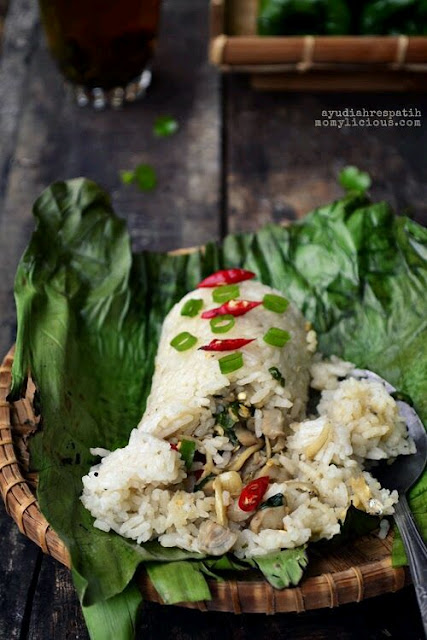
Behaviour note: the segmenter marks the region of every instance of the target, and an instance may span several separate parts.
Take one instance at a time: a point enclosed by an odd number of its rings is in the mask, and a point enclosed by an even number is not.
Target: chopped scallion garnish
[[[266,309],[276,313],[283,313],[287,308],[290,302],[285,298],[281,296],[273,294],[266,294],[263,299],[263,305]]]
[[[197,338],[188,332],[182,332],[176,336],[171,340],[170,345],[178,351],[185,351],[193,347],[197,342]]]
[[[236,352],[221,358],[218,360],[221,373],[226,374],[233,372],[239,369],[243,366],[243,356],[241,352]]]
[[[226,314],[227,315],[218,316],[211,319],[210,322],[211,329],[213,333],[225,333],[232,329],[235,324],[235,319],[232,315]]]
[[[236,298],[240,295],[240,291],[239,287],[235,284],[226,285],[220,286],[214,289],[212,295],[214,302],[219,303],[224,303]]]
[[[278,347],[280,348],[284,346],[291,338],[290,334],[286,331],[276,327],[271,327],[263,337],[264,341],[268,344],[272,346]]]
[[[199,299],[191,299],[186,301],[181,310],[181,315],[183,316],[196,317],[201,310],[203,306],[203,300]]]
[[[195,442],[191,440],[185,440],[185,439],[181,441],[179,448],[179,452],[185,464],[186,469],[189,470],[191,467],[193,462],[196,446]]]

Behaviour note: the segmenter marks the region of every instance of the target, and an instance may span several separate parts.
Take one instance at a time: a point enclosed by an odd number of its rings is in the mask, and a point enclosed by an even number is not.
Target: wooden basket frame
[[[248,578],[227,580],[223,582],[209,581],[212,596],[212,600],[195,603],[180,603],[184,607],[196,608],[203,611],[225,611],[238,613],[259,613],[298,612],[327,607],[332,607],[399,590],[411,581],[406,568],[392,568],[390,552],[393,537],[390,533],[385,542],[370,536],[362,538],[361,547],[367,537],[371,545],[377,545],[376,556],[370,561],[341,570],[334,571],[332,566],[321,574],[305,577],[298,587],[276,590],[265,580],[253,574]],[[34,384],[29,381],[25,398],[11,404],[7,399],[11,386],[14,349],[12,347],[0,367],[0,490],[7,511],[16,522],[20,531],[38,545],[45,552],[70,568],[70,559],[67,549],[40,511],[35,493],[37,478],[28,471],[28,457],[27,438],[37,430],[38,420],[33,410]],[[149,601],[162,602],[145,572],[138,571],[138,582],[144,598]]]
[[[229,35],[227,31],[227,13],[239,11],[238,0],[211,0],[211,34],[209,50],[210,61],[224,72],[235,72],[251,74],[253,87],[261,89],[295,89],[363,91],[378,90],[427,90],[427,36],[312,36],[259,36],[255,34]],[[251,4],[258,0],[248,0]]]

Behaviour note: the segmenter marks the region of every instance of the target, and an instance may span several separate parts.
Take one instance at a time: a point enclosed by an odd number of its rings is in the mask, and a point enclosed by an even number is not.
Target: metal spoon
[[[420,419],[412,407],[406,402],[398,398],[398,393],[394,387],[378,375],[368,370],[354,369],[350,375],[359,379],[377,380],[383,384],[388,393],[397,395],[396,400],[400,414],[405,421],[410,435],[414,440],[416,447],[416,453],[408,456],[398,456],[392,464],[381,464],[371,470],[382,486],[390,490],[397,490],[399,494],[399,500],[395,506],[394,518],[402,537],[417,598],[426,635],[427,637],[427,548],[418,530],[408,504],[405,494],[421,475],[425,469],[427,458],[427,433]]]

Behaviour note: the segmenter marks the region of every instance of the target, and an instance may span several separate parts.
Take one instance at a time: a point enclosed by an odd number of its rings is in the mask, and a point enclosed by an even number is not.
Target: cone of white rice
[[[254,406],[279,408],[283,414],[293,420],[304,416],[307,397],[312,343],[307,342],[307,325],[301,313],[290,304],[282,314],[270,311],[261,305],[236,318],[234,326],[226,333],[213,333],[209,319],[202,319],[201,312],[194,317],[182,315],[182,311],[188,301],[203,301],[202,312],[218,307],[212,298],[212,288],[201,288],[187,294],[170,312],[164,322],[157,357],[151,392],[145,413],[138,428],[164,438],[178,432],[192,433],[208,415],[213,397],[238,389],[246,393],[248,401]],[[255,340],[241,349],[243,365],[238,369],[228,374],[222,373],[218,362],[227,352],[203,351],[198,348],[216,339],[250,339]],[[259,282],[250,281],[239,283],[239,300],[252,301],[262,301],[266,295],[284,296]],[[272,326],[288,333],[289,338],[282,349],[264,342],[264,337]],[[174,338],[186,331],[198,339],[193,348],[178,352],[171,344]],[[271,368],[276,368],[282,375],[286,383],[284,387],[270,373]]]
[[[227,287],[203,286],[191,292],[175,305],[164,321],[147,408],[137,428],[132,432],[128,446],[113,452],[93,450],[103,458],[83,479],[83,503],[95,518],[94,526],[142,542],[158,538],[161,544],[216,555],[231,551],[240,557],[260,555],[338,534],[350,504],[371,514],[391,515],[398,495],[382,488],[364,468],[364,460],[386,458],[415,451],[393,401],[381,384],[347,378],[353,366],[334,358],[327,362],[315,355],[316,336],[299,311],[285,299],[282,293],[249,278],[248,272],[233,270],[233,275],[243,273],[242,281]],[[315,415],[305,417],[310,384],[323,393]]]

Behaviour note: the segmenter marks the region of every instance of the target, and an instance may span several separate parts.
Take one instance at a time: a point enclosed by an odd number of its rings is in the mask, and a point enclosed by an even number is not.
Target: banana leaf
[[[204,251],[178,256],[150,253],[132,254],[129,234],[124,223],[113,212],[108,195],[91,181],[79,179],[55,183],[43,192],[34,205],[36,229],[18,267],[15,284],[18,325],[11,399],[22,395],[29,370],[38,387],[43,428],[31,446],[32,464],[39,474],[38,496],[41,510],[70,550],[74,580],[90,627],[109,602],[123,613],[123,635],[114,631],[118,640],[128,638],[136,615],[135,594],[131,581],[139,564],[147,563],[160,584],[168,571],[178,573],[186,561],[192,560],[192,568],[182,570],[188,575],[203,569],[200,555],[163,547],[154,542],[143,545],[93,528],[93,519],[81,504],[82,478],[95,460],[88,449],[97,446],[113,449],[123,446],[143,413],[150,387],[162,321],[172,306],[202,278],[218,268],[240,266],[255,271],[260,280],[281,290],[299,307],[318,332],[320,348],[325,354],[336,354],[375,371],[411,397],[420,416],[427,420],[427,400],[423,392],[427,364],[426,230],[405,217],[397,217],[386,203],[371,203],[363,193],[354,193],[312,212],[307,218],[286,228],[270,224],[256,233],[228,236],[221,246],[209,243]],[[411,506],[423,531],[427,534],[427,484],[425,476],[411,492]],[[207,597],[204,581],[185,579],[185,594],[177,592],[176,581],[171,599],[195,600]],[[279,583],[300,574],[283,563],[283,576],[270,576]],[[400,544],[394,549],[395,562],[405,562]],[[158,562],[167,562],[168,570],[156,569]]]

